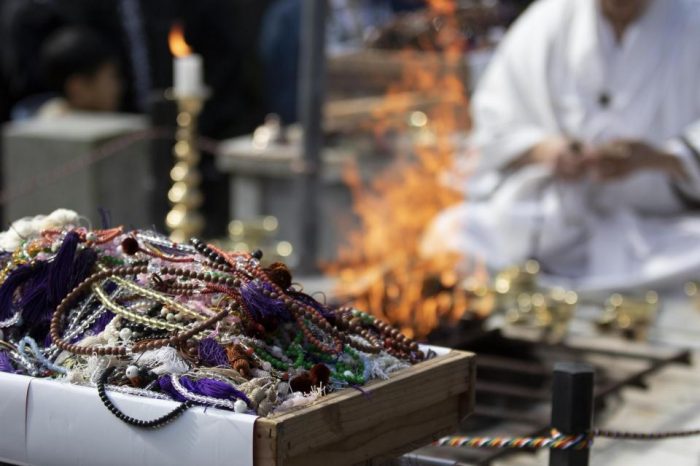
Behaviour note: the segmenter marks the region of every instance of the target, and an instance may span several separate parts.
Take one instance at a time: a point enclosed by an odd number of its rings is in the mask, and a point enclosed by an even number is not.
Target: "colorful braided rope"
[[[552,428],[551,437],[485,437],[451,436],[444,437],[432,443],[437,446],[504,449],[508,448],[521,449],[546,449],[581,450],[592,447],[594,437],[603,437],[621,440],[630,440],[649,441],[696,436],[700,436],[700,429],[651,433],[630,432],[596,429],[587,434],[571,435],[565,435]]]
[[[581,450],[590,448],[593,442],[593,438],[592,434],[565,435],[553,429],[550,437],[480,437],[458,436],[450,436],[444,437],[434,442],[433,445],[440,446],[462,447],[503,449],[507,448],[526,449],[546,449]]]

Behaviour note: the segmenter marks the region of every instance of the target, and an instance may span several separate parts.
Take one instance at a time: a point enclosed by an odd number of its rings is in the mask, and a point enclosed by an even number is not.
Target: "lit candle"
[[[184,38],[182,27],[176,23],[171,29],[169,35],[169,44],[171,52],[174,56],[173,69],[173,82],[174,92],[176,97],[191,97],[200,96],[204,93],[203,72],[203,63],[202,58],[199,54],[194,54]]]
[[[180,97],[193,96],[201,96],[203,88],[202,71],[202,57],[196,53],[181,57],[175,57],[174,62],[174,89],[175,95]]]

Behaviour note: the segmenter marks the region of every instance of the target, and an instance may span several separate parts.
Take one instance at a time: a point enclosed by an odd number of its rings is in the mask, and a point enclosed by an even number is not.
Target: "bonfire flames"
[[[469,127],[467,97],[463,81],[456,72],[464,63],[464,47],[454,20],[454,1],[436,1],[432,6],[439,28],[436,42],[420,51],[405,51],[406,67],[403,79],[391,88],[384,102],[374,114],[372,120],[386,123],[373,127],[379,133],[402,134],[404,139],[411,141],[408,149],[396,155],[396,162],[368,183],[364,183],[356,168],[346,172],[346,180],[352,191],[355,212],[361,221],[361,228],[351,233],[340,253],[339,282],[339,295],[349,297],[358,308],[365,309],[397,326],[408,336],[422,338],[441,323],[453,321],[462,317],[468,307],[467,296],[458,286],[457,265],[459,258],[455,256],[422,257],[419,248],[425,229],[437,213],[463,199],[463,194],[448,187],[443,179],[452,169],[457,151],[455,139],[456,132],[464,133]],[[409,91],[440,103],[424,111],[415,111],[406,95]],[[430,68],[414,66],[418,56],[428,54],[438,57]],[[408,118],[401,122],[382,116],[389,111],[393,113],[403,105]]]

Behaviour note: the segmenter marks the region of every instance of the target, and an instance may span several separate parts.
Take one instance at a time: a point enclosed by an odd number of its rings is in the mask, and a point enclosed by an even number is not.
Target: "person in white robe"
[[[700,277],[700,209],[700,161],[700,17],[696,2],[681,0],[537,0],[510,28],[477,88],[472,103],[477,166],[468,183],[467,201],[440,214],[428,229],[422,245],[425,255],[454,250],[463,254],[465,261],[483,261],[491,270],[536,258],[551,281],[583,292],[661,287]]]

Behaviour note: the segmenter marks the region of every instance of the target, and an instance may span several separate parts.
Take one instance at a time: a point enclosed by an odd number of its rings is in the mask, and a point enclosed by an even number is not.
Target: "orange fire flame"
[[[405,52],[406,65],[402,80],[391,88],[384,102],[373,115],[374,129],[379,134],[399,131],[413,141],[408,154],[398,154],[396,162],[387,170],[375,177],[369,184],[363,183],[357,169],[346,172],[346,180],[353,194],[354,210],[361,220],[361,228],[350,233],[346,246],[339,252],[339,295],[351,297],[352,304],[396,325],[408,336],[423,337],[442,322],[454,321],[462,316],[469,306],[467,295],[458,286],[457,265],[459,258],[455,256],[421,257],[419,246],[426,227],[439,212],[463,199],[463,194],[445,186],[444,177],[452,168],[457,150],[454,140],[456,132],[465,132],[470,126],[465,86],[456,72],[464,64],[464,47],[458,38],[454,0],[435,0],[432,4],[432,13],[440,16],[443,25],[431,50]],[[411,110],[411,100],[406,100],[407,90],[439,103],[424,111]],[[400,125],[393,119],[381,117],[404,105],[409,119]],[[415,66],[419,62],[424,64],[427,56],[432,66]]]
[[[192,50],[185,40],[183,28],[180,23],[174,23],[171,27],[168,36],[168,43],[171,54],[176,57],[184,57],[191,54]]]

